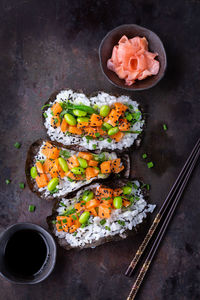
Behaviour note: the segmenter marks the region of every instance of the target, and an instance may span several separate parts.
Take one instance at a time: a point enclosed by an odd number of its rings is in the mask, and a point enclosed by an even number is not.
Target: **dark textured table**
[[[0,155],[1,180],[0,227],[1,231],[13,223],[21,221],[30,221],[48,228],[45,219],[51,212],[52,204],[41,200],[31,193],[27,186],[23,191],[19,187],[19,182],[25,182],[24,167],[27,148],[35,140],[46,135],[41,118],[41,106],[53,91],[66,87],[81,89],[87,93],[102,90],[112,93],[123,93],[123,91],[113,87],[103,76],[100,70],[98,55],[98,47],[102,38],[111,29],[123,23],[134,23],[148,27],[157,33],[165,44],[168,60],[168,69],[165,77],[157,86],[147,91],[134,93],[125,93],[141,103],[147,115],[147,126],[141,148],[133,153],[134,160],[133,169],[139,177],[143,177],[144,181],[151,184],[150,198],[159,208],[200,133],[200,41],[200,2],[195,0],[175,1],[170,0],[162,1],[106,1],[0,0],[0,75],[1,107],[0,128],[1,132]],[[92,299],[117,300],[126,299],[134,280],[124,276],[124,271],[148,229],[150,220],[139,233],[133,238],[80,252],[66,252],[59,247],[56,269],[47,280],[35,286],[26,286],[14,285],[0,278],[0,299],[9,300],[33,300],[38,299],[47,300],[85,300]],[[194,173],[152,266],[138,295],[138,300],[195,300],[200,299],[200,229],[199,186],[200,169],[198,165]],[[150,171],[140,156],[145,151],[156,165]],[[29,204],[33,204],[37,207],[34,213],[27,212]],[[12,145],[17,141],[23,144],[19,150]],[[162,129],[162,123],[169,125],[167,132]],[[13,181],[8,185],[4,184],[7,178]]]

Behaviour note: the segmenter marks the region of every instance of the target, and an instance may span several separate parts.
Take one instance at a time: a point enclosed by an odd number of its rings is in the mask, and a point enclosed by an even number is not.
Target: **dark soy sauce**
[[[7,243],[5,250],[5,263],[10,272],[14,275],[21,277],[28,277],[32,276],[38,272],[42,267],[44,263],[47,256],[47,248],[46,243],[42,235],[36,231],[32,230],[22,230],[17,232],[12,235]]]

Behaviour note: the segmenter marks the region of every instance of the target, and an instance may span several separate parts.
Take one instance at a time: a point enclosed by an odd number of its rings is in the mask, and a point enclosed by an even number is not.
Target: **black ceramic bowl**
[[[1,275],[8,280],[14,283],[23,284],[35,284],[40,282],[47,278],[50,275],[54,268],[56,260],[56,246],[55,242],[53,238],[46,230],[39,226],[35,224],[29,223],[17,223],[7,228],[0,236],[0,275]],[[42,257],[44,257],[41,263],[41,267],[38,272],[32,275],[28,275],[24,276],[15,273],[10,267],[9,263],[12,259],[12,255],[9,262],[6,258],[6,250],[10,241],[15,237],[23,232],[34,233],[34,235],[40,236],[40,244],[35,243],[35,238],[32,242],[32,234],[29,240],[29,246],[32,250],[32,244],[34,244],[34,249],[35,256],[37,260],[33,263],[37,265],[39,259],[41,260],[41,252],[35,251],[38,250],[35,245],[36,244],[41,246],[41,240],[45,247],[45,253]],[[17,247],[12,247],[12,254],[18,251],[19,245],[19,238],[15,240],[15,246]],[[22,270],[22,264],[26,261],[24,255],[20,260],[18,265]],[[30,260],[34,258],[30,256]],[[28,243],[27,238],[26,239],[26,243]],[[30,243],[31,238],[32,243]]]
[[[99,55],[101,68],[103,73],[110,82],[116,86],[127,90],[138,91],[148,89],[156,85],[163,77],[166,69],[167,63],[166,55],[164,47],[159,37],[153,32],[143,27],[139,26],[135,24],[126,24],[115,28],[109,32],[104,38],[101,43],[99,49]],[[157,59],[160,63],[160,67],[158,75],[153,75],[143,80],[137,80],[133,85],[129,86],[125,85],[125,81],[119,78],[116,73],[112,71],[107,68],[107,62],[109,58],[111,58],[113,47],[118,44],[118,42],[123,35],[125,35],[129,38],[132,38],[136,36],[142,37],[146,37],[149,47],[149,51],[158,53]]]

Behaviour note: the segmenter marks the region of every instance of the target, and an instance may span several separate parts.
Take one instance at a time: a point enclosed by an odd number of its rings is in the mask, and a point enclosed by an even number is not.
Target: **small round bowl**
[[[56,261],[56,255],[57,251],[55,242],[52,236],[44,229],[40,226],[35,224],[29,223],[17,223],[7,228],[0,236],[0,275],[9,281],[13,283],[20,284],[35,284],[40,282],[46,279],[50,275],[54,268]],[[26,277],[20,277],[12,273],[7,266],[5,260],[5,256],[4,258],[6,246],[11,237],[17,232],[21,231],[23,230],[30,230],[35,231],[40,234],[43,238],[47,248],[46,258],[40,271],[32,276]]]
[[[102,41],[99,48],[99,56],[101,68],[103,73],[110,82],[114,85],[120,88],[133,91],[139,91],[148,89],[156,85],[164,76],[167,65],[167,60],[165,50],[163,45],[159,37],[153,32],[146,28],[139,26],[135,24],[126,24],[115,28],[109,32],[107,34]],[[107,61],[111,58],[113,47],[118,44],[118,42],[123,35],[126,35],[129,39],[137,36],[142,37],[146,37],[148,43],[149,51],[158,53],[158,56],[156,58],[160,63],[160,68],[158,74],[150,76],[143,80],[136,80],[136,82],[130,86],[125,85],[125,80],[118,77],[116,73],[112,71],[107,68]]]

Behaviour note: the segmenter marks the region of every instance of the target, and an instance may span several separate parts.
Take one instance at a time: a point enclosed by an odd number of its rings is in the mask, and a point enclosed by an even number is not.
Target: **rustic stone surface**
[[[123,23],[135,23],[149,28],[157,33],[165,44],[168,60],[168,68],[165,78],[155,87],[147,91],[128,94],[140,102],[147,114],[147,127],[141,147],[134,154],[133,170],[146,182],[151,184],[151,201],[160,206],[200,133],[200,86],[199,82],[200,50],[199,38],[200,18],[200,1],[180,1],[91,1],[15,0],[0,0],[0,71],[1,111],[0,126],[1,132],[0,163],[1,173],[0,230],[2,231],[11,224],[21,221],[30,221],[47,228],[45,217],[51,213],[51,204],[41,200],[26,188],[20,191],[19,182],[25,181],[24,167],[26,152],[29,146],[34,140],[45,137],[45,131],[42,124],[41,107],[53,91],[65,87],[80,89],[87,93],[102,90],[112,93],[123,93],[123,91],[112,86],[101,73],[98,58],[98,47],[101,40],[109,30]],[[147,222],[144,229],[134,237],[121,242],[107,244],[92,250],[75,251],[66,252],[59,248],[57,264],[54,273],[45,281],[35,286],[13,285],[0,277],[0,298],[6,300],[65,299],[76,300],[89,299],[120,300],[126,298],[133,283],[133,279],[126,278],[123,273],[148,229],[151,222]],[[199,202],[199,184],[200,170],[198,166],[195,172],[162,244],[159,250],[138,296],[138,300],[193,300],[200,299],[200,244],[199,227],[200,223]],[[150,171],[140,156],[145,152],[156,165]],[[33,214],[28,212],[28,204],[36,204],[36,210]],[[12,146],[18,140],[22,145],[19,150]],[[4,183],[7,177],[13,181],[9,186]],[[169,129],[165,132],[162,128],[163,123],[167,124]]]

